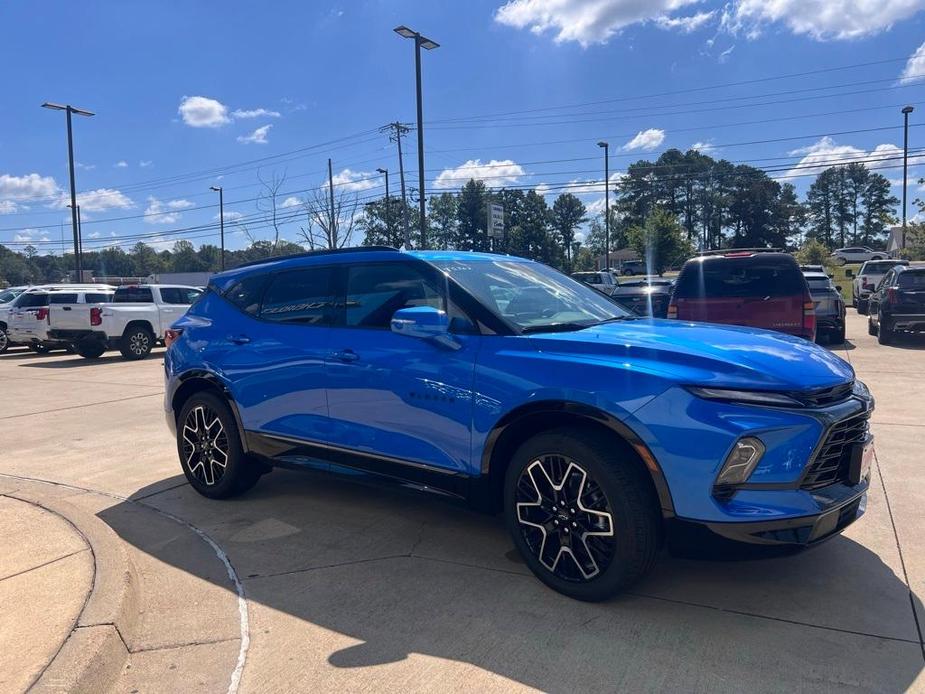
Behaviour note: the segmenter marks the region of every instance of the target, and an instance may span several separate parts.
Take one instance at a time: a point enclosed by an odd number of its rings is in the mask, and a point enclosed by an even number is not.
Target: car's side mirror
[[[401,309],[395,312],[391,320],[391,332],[398,334],[428,340],[432,340],[458,350],[459,344],[449,332],[449,319],[445,311],[429,306],[420,306]]]
[[[836,290],[840,292],[842,291],[842,287],[840,285],[836,285],[835,288]]]

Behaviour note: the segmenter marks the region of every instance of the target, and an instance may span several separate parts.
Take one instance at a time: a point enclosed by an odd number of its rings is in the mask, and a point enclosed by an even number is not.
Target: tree
[[[343,189],[335,193],[333,208],[331,207],[328,186],[313,190],[302,204],[306,214],[306,225],[300,227],[299,237],[312,249],[336,249],[348,246],[359,218],[357,211],[359,203],[356,194]]]
[[[861,243],[868,245],[875,240],[880,240],[887,232],[889,226],[897,221],[894,214],[895,207],[899,203],[899,199],[891,193],[891,188],[889,180],[879,173],[871,173],[868,178],[861,194],[863,213],[861,225]]]
[[[436,196],[432,196],[428,201],[428,222],[427,227],[429,231],[432,247],[444,250],[456,248],[458,240],[458,202],[456,196],[446,192]]]
[[[839,186],[837,169],[829,168],[820,173],[810,187],[807,196],[807,215],[810,226],[810,236],[821,241],[825,245],[830,248],[832,247],[836,222],[837,199]]]
[[[528,191],[524,197],[524,208],[517,225],[512,228],[508,240],[507,252],[554,266],[562,265],[563,250],[551,233],[550,222],[551,217],[549,208],[544,198],[535,191]]]
[[[487,224],[487,210],[488,196],[485,184],[479,180],[470,179],[462,188],[457,205],[458,235],[457,248],[461,250],[488,251]]]
[[[656,274],[661,275],[667,269],[682,262],[693,253],[693,248],[673,214],[662,208],[655,208],[645,221],[644,225],[632,227],[628,233],[630,244],[642,258],[646,259],[647,264]]]
[[[795,255],[800,264],[824,265],[830,262],[830,253],[828,248],[815,238],[812,238],[807,240]]]
[[[387,202],[385,198],[365,204],[357,223],[357,229],[364,234],[363,245],[368,246],[382,245],[400,248],[404,242],[404,235],[402,221],[402,202],[400,198],[391,195]]]
[[[575,238],[576,229],[587,221],[585,205],[576,197],[570,193],[565,193],[558,196],[552,207],[552,226],[557,236],[558,241],[564,249],[568,267],[572,268],[572,248]]]

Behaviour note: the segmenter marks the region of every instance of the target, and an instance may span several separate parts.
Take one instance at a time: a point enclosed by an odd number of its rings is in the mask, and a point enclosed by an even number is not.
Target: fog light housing
[[[761,459],[765,451],[765,445],[756,437],[744,437],[738,440],[726,459],[716,481],[715,486],[726,486],[740,484],[747,480]]]

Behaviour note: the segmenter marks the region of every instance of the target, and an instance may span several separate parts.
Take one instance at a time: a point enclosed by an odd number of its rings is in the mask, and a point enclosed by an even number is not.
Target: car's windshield
[[[0,304],[10,302],[18,296],[23,290],[7,290],[0,293]]]
[[[914,270],[904,272],[899,275],[898,286],[902,289],[915,291],[925,289],[925,270]]]
[[[867,261],[862,267],[859,274],[884,274],[893,267],[904,263],[899,260],[888,260],[884,261]]]
[[[547,266],[538,263],[499,258],[491,260],[454,260],[434,261],[434,265],[443,270],[491,311],[522,331],[533,332],[548,328],[552,329],[569,328],[578,329],[611,320],[629,318],[634,316],[597,291]]]

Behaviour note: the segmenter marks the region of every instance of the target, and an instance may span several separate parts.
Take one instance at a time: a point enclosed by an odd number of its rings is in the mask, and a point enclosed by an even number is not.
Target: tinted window
[[[328,324],[334,302],[332,282],[333,272],[332,268],[308,268],[289,272],[274,276],[264,296],[260,315],[266,320],[307,324]]]
[[[6,303],[11,301],[17,297],[21,292],[9,290],[4,292],[0,293],[0,303]]]
[[[111,302],[113,297],[112,293],[85,293],[85,303],[107,303]]]
[[[242,311],[250,315],[255,315],[259,312],[261,297],[270,277],[266,275],[253,275],[244,278],[229,289],[225,294],[225,298]]]
[[[820,278],[812,277],[810,278],[806,278],[807,283],[810,289],[826,289],[830,288],[831,284],[829,278]]]
[[[201,290],[190,288],[168,287],[163,287],[159,289],[162,303],[171,304],[188,305],[193,303],[196,299],[201,294]]]
[[[900,274],[898,278],[898,285],[901,289],[910,290],[921,290],[925,289],[925,271],[907,271]]]
[[[803,293],[804,280],[796,264],[776,259],[750,257],[746,258],[727,258],[690,262],[684,266],[675,288],[676,296],[684,298],[719,298],[779,296],[790,296]]]
[[[887,261],[866,261],[858,274],[872,273],[873,274],[881,274],[887,272],[889,269],[898,265],[907,264],[897,260],[889,260]]]
[[[113,298],[113,303],[149,303],[153,302],[153,297],[152,290],[147,287],[121,287],[115,290]]]
[[[346,293],[346,326],[377,328],[389,328],[392,317],[397,310],[408,307],[429,306],[443,310],[444,302],[441,291],[416,268],[403,263],[384,263],[386,264],[353,266],[348,269]]]
[[[78,293],[62,293],[60,294],[55,294],[49,295],[49,304],[76,304],[78,301]]]
[[[48,293],[25,293],[18,297],[14,305],[18,308],[24,308],[43,307],[48,305],[49,297]]]

